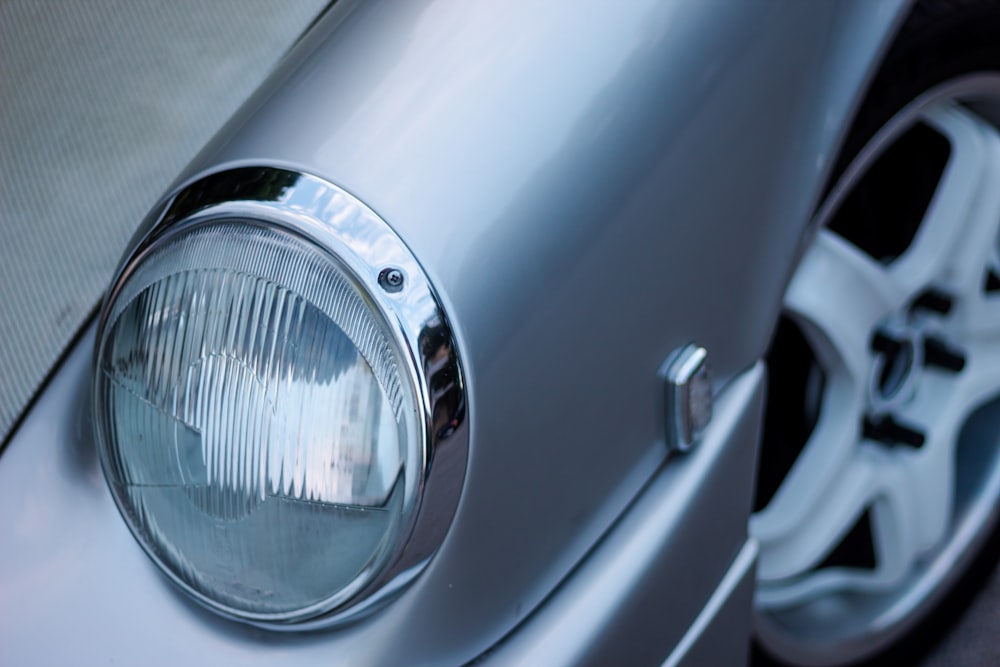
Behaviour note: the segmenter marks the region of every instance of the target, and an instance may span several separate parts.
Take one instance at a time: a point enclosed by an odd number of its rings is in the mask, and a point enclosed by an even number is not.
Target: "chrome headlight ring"
[[[422,570],[441,543],[456,509],[468,457],[467,394],[455,339],[442,306],[417,260],[390,227],[365,205],[335,185],[308,174],[272,167],[245,167],[215,173],[182,188],[151,215],[139,233],[113,281],[101,311],[95,357],[95,421],[102,464],[117,505],[135,537],[164,573],[197,601],[222,615],[272,629],[301,630],[326,627],[357,618],[398,592]],[[171,246],[201,236],[226,233],[228,226],[248,231],[246,237],[279,236],[285,244],[320,254],[358,295],[366,316],[378,322],[404,391],[413,398],[405,421],[414,424],[410,459],[404,456],[398,530],[378,544],[385,552],[350,584],[296,610],[258,611],[235,606],[199,586],[183,558],[174,559],[142,523],[126,485],[114,481],[121,472],[124,445],[119,442],[110,401],[105,400],[110,383],[102,359],[106,339],[139,291],[128,283],[148,263],[166,263],[191,254],[190,248],[168,252]],[[124,306],[117,302],[123,289],[132,289]],[[151,365],[153,355],[147,350],[140,364]],[[220,516],[209,516],[206,525],[219,524]],[[360,358],[364,345],[352,339]],[[147,307],[146,319],[160,317]],[[182,456],[171,450],[180,469]],[[139,513],[149,509],[140,503]]]

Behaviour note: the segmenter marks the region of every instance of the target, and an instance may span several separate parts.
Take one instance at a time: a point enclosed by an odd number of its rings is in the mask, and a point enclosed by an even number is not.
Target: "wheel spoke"
[[[752,517],[754,535],[764,543],[780,541],[786,535],[797,531],[810,522],[816,509],[826,503],[841,479],[853,475],[853,460],[860,436],[860,417],[865,397],[860,386],[842,375],[829,378],[824,393],[820,415],[808,442],[778,491],[765,508]],[[844,417],[849,414],[857,415],[854,419]]]
[[[994,187],[1000,177],[1000,137],[994,129],[969,111],[956,106],[936,108],[923,119],[948,139],[951,149],[950,156],[932,200],[910,247],[887,268],[889,276],[902,292],[914,297],[931,285],[940,284],[963,297],[981,292],[988,266],[995,255],[998,229],[1000,225],[1000,189]]]
[[[919,519],[916,523],[916,548],[922,552],[936,546],[945,535],[950,525],[954,501],[955,467],[955,452],[959,432],[965,417],[964,404],[957,389],[958,380],[946,373],[928,372],[921,381],[919,389],[913,401],[900,410],[900,418],[911,424],[925,436],[924,442],[919,449],[898,453],[906,472],[912,505],[912,510]]]
[[[902,302],[902,297],[894,292],[883,267],[841,237],[821,229],[786,292],[785,306],[796,318],[813,347],[821,365],[828,374],[843,370],[858,384],[865,383],[871,362],[870,343],[871,333],[881,319]]]
[[[874,469],[864,460],[858,457],[852,457],[826,489],[827,497],[836,497],[838,502],[825,502],[814,504],[810,511],[798,521],[792,530],[784,530],[771,535],[758,525],[754,525],[754,533],[761,542],[761,556],[757,575],[764,581],[787,579],[803,573],[818,563],[849,529],[856,517],[860,515],[871,496],[876,479]],[[773,505],[766,510],[774,515],[781,505]]]
[[[826,375],[826,380],[819,418],[807,444],[769,505],[753,517],[753,533],[762,543],[762,569],[773,568],[775,578],[802,568],[801,560],[820,556],[829,544],[822,544],[818,534],[809,547],[788,546],[792,551],[806,549],[801,554],[781,555],[784,539],[809,532],[816,512],[830,511],[828,499],[835,495],[859,490],[856,455],[872,360],[871,333],[879,321],[898,304],[893,294],[886,292],[885,268],[836,234],[821,230],[801,264],[786,294],[785,307],[800,325]],[[841,530],[859,506],[845,506],[837,509],[828,521],[828,532]]]
[[[780,540],[763,541],[758,576],[764,584],[758,596],[758,603],[773,609],[801,603],[838,590],[884,589],[898,582],[907,572],[918,555],[915,529],[920,520],[912,503],[907,472],[902,459],[883,447],[867,444],[859,447],[856,454],[830,491],[828,501],[815,508],[807,520]],[[877,560],[874,570],[833,567],[814,569],[833,550],[867,509],[872,513],[872,538]],[[781,584],[773,587],[766,585],[772,582]]]
[[[910,509],[915,515],[915,547],[919,554],[936,547],[950,529],[955,498],[956,449],[960,432],[970,414],[979,406],[1000,394],[1000,345],[995,341],[968,342],[961,348],[967,360],[960,372],[925,367],[913,399],[898,410],[898,418],[923,436],[924,440],[918,449],[897,449],[896,453],[905,469],[906,484],[909,488]]]
[[[968,340],[962,345],[968,361],[956,389],[956,400],[961,402],[966,412],[970,412],[976,407],[1000,394],[1000,341],[997,337]]]

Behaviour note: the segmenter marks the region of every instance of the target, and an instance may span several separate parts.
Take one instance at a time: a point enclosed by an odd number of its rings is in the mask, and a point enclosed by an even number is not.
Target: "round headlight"
[[[334,617],[413,575],[430,550],[404,559],[405,547],[417,531],[434,449],[457,429],[464,409],[464,395],[452,338],[436,300],[405,246],[369,211],[335,187],[304,175],[272,170],[241,170],[241,179],[217,177],[188,189],[149,230],[123,267],[101,314],[95,375],[98,444],[110,488],[133,533],[156,563],[196,599],[230,616],[265,624],[288,625]],[[220,194],[237,182],[260,182],[263,175],[284,177],[284,187]],[[381,240],[384,267],[358,239]]]

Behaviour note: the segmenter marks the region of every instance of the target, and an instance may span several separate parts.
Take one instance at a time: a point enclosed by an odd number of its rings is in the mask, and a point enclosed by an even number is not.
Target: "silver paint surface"
[[[756,543],[747,542],[746,523],[739,518],[750,511],[753,481],[743,473],[755,466],[756,445],[765,385],[763,363],[737,377],[720,398],[716,418],[706,431],[703,442],[694,450],[662,468],[620,522],[610,531],[569,580],[554,593],[527,623],[485,659],[485,663],[558,666],[569,665],[659,665],[678,647],[673,659],[678,662],[701,634],[711,634],[714,625],[705,617],[717,615],[756,561]],[[743,632],[732,632],[725,655],[747,655],[752,599],[745,595],[736,597],[734,614],[746,624]],[[721,632],[730,632],[735,628],[722,627]],[[716,600],[717,586],[724,589]],[[739,664],[732,660],[716,664]]]

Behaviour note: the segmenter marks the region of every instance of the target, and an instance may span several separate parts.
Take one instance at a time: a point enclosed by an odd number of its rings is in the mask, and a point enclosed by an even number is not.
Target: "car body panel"
[[[449,534],[425,572],[392,604],[353,626],[325,634],[283,637],[217,619],[172,591],[132,543],[101,482],[86,431],[64,405],[86,387],[83,342],[12,440],[0,473],[20,479],[29,451],[47,442],[63,458],[83,457],[86,466],[52,461],[37,470],[38,491],[59,483],[60,503],[39,497],[25,510],[6,509],[0,532],[22,536],[4,548],[41,555],[45,542],[83,581],[56,578],[51,566],[7,552],[3,591],[21,579],[29,618],[40,619],[62,592],[72,603],[47,630],[75,623],[68,643],[111,654],[118,639],[126,663],[151,651],[164,662],[220,654],[232,661],[323,660],[351,664],[468,662],[531,623],[529,616],[575,569],[665,464],[668,468],[659,367],[675,348],[694,340],[708,349],[720,396],[755,365],[766,348],[784,290],[832,161],[864,85],[908,2],[904,0],[694,2],[663,0],[480,4],[449,0],[340,2],[313,28],[268,82],[179,178],[176,187],[223,168],[263,164],[299,169],[336,183],[370,206],[397,231],[423,265],[447,310],[457,335],[469,387],[470,454],[462,498]],[[745,542],[746,506],[713,521],[711,542],[729,545],[705,580],[687,579],[675,593],[692,623]],[[43,641],[38,634],[6,624],[3,652]],[[697,559],[707,535],[694,532],[690,544],[671,543],[671,558]],[[690,500],[675,510],[695,522],[701,515]],[[61,589],[31,598],[29,582]],[[79,527],[59,541],[54,528],[65,521]],[[741,457],[752,461],[752,437]],[[746,465],[744,486],[755,473]]]
[[[665,660],[674,665],[698,659],[698,636],[712,634],[709,628],[718,628],[727,638],[711,664],[734,665],[746,660],[752,602],[746,582],[752,580],[757,548],[753,539],[748,541],[742,516],[750,511],[753,483],[744,472],[755,465],[756,445],[765,385],[763,363],[736,378],[721,396],[713,422],[697,450],[665,465],[626,513],[562,587],[526,623],[484,660],[486,664],[564,665],[657,664]],[[736,621],[745,624],[741,633]]]

